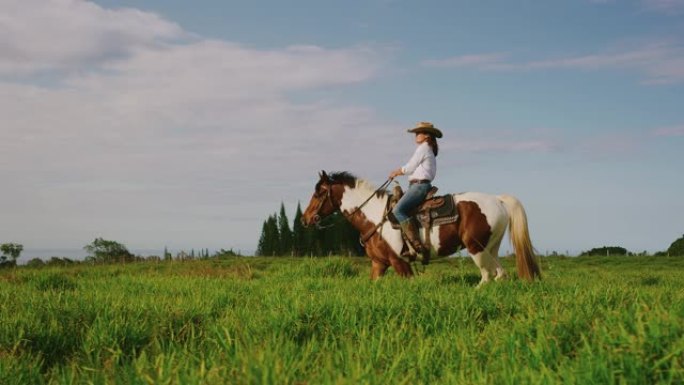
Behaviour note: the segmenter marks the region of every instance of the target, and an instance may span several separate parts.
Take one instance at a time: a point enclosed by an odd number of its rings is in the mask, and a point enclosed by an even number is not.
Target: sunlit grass
[[[282,259],[238,258],[232,260],[146,263],[119,265],[5,270],[0,275],[0,384],[82,383],[165,384],[421,384],[447,383],[528,384],[544,383],[581,384],[593,383],[676,384],[684,383],[684,258],[616,257],[543,258],[544,281],[530,284],[513,279],[474,289],[480,275],[470,259],[441,260],[429,266],[424,274],[408,281],[391,274],[377,282],[370,282],[369,261],[355,258]],[[503,259],[508,272],[514,276],[513,261]]]

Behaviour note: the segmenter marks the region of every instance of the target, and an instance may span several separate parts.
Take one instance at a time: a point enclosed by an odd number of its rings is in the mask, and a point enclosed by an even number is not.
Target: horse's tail
[[[510,217],[509,224],[509,237],[515,251],[518,276],[527,280],[532,281],[535,277],[541,279],[540,269],[536,261],[533,247],[530,239],[526,213],[520,201],[515,197],[508,195],[501,195],[497,197],[504,205]]]

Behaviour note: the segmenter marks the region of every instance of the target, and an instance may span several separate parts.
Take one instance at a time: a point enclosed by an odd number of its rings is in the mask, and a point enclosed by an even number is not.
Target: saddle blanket
[[[419,206],[418,211],[414,216],[414,217],[423,229],[428,226],[438,226],[456,222],[458,219],[458,213],[452,195],[442,195],[444,196],[434,197],[427,200]],[[389,215],[393,228],[399,229],[399,224],[394,220],[393,215]]]

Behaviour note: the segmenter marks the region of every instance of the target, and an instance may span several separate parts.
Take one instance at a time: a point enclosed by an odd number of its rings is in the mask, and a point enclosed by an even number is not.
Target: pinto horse
[[[458,215],[457,222],[432,227],[429,234],[432,247],[437,256],[446,257],[463,248],[467,249],[481,273],[481,280],[478,286],[490,281],[505,279],[506,273],[498,259],[498,251],[507,226],[510,232],[509,237],[515,251],[518,277],[531,281],[541,277],[530,239],[525,211],[518,199],[509,195],[496,196],[477,192],[452,194]],[[413,275],[411,265],[399,257],[404,244],[400,230],[395,229],[384,218],[389,196],[385,190],[377,190],[367,182],[346,172],[328,174],[322,171],[308,206],[302,216],[303,226],[318,225],[322,219],[339,210],[363,236],[366,254],[372,261],[371,278],[376,279],[383,275],[391,265],[400,276],[409,277]],[[424,241],[425,234],[422,230],[421,237]]]

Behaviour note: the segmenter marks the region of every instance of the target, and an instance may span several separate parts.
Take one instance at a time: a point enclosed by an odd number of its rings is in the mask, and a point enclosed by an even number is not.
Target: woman
[[[410,219],[410,215],[415,208],[423,202],[431,187],[436,174],[436,157],[438,153],[437,138],[442,138],[442,132],[429,122],[421,122],[407,132],[415,133],[415,140],[417,147],[413,155],[405,165],[392,171],[388,177],[392,179],[401,175],[408,175],[409,185],[408,189],[394,207],[392,213],[400,224],[402,232],[413,250],[402,254],[401,257],[406,258],[411,261],[415,260],[417,255],[426,263],[429,259],[430,250],[425,249],[420,239],[416,222]]]

